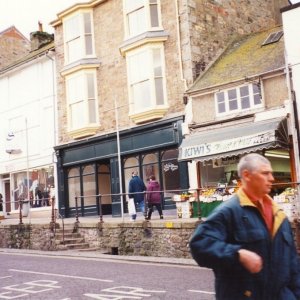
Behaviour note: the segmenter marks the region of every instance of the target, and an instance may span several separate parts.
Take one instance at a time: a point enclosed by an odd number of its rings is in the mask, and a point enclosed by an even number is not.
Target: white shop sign
[[[218,154],[224,153],[228,152],[252,147],[265,144],[276,141],[275,131],[273,130],[271,131],[267,131],[250,135],[219,141],[209,143],[205,143],[197,145],[192,146],[182,147],[182,159],[185,159],[201,157]]]

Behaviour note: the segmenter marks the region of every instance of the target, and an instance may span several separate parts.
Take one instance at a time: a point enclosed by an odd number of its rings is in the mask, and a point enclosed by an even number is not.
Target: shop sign
[[[276,141],[275,131],[273,129],[272,131],[268,131],[257,134],[250,135],[226,140],[207,143],[196,145],[194,146],[182,147],[182,159],[187,159],[201,157],[229,152],[241,149],[249,148],[260,145],[265,144]]]
[[[164,172],[171,171],[176,171],[178,169],[178,165],[176,165],[172,163],[166,163],[164,166]]]
[[[239,157],[237,156],[233,156],[231,157],[226,157],[217,159],[213,159],[212,162],[213,162],[212,164],[213,168],[224,167],[230,165],[234,165],[238,163],[239,159]]]

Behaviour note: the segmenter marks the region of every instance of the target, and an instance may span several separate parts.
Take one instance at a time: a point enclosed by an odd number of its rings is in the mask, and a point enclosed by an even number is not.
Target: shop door
[[[9,181],[5,181],[4,183],[5,195],[4,199],[5,201],[5,208],[4,212],[8,213],[9,212],[11,211],[11,205],[10,200],[11,202],[10,191],[10,183]],[[4,205],[3,206],[4,208]]]
[[[113,157],[110,161],[111,173],[111,184],[112,194],[113,194],[111,199],[112,201],[112,216],[114,217],[118,217],[122,216],[121,205],[121,201],[123,201],[123,197],[121,197],[118,195],[113,195],[120,193],[119,171],[118,168],[118,159]]]

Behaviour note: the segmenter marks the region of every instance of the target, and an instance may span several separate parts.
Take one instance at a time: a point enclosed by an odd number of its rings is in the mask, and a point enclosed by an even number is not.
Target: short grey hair
[[[261,164],[266,164],[271,165],[270,161],[268,159],[261,155],[256,153],[251,153],[242,157],[239,162],[237,166],[237,169],[238,175],[241,179],[242,172],[247,169],[248,170],[251,172],[252,172],[258,169]]]

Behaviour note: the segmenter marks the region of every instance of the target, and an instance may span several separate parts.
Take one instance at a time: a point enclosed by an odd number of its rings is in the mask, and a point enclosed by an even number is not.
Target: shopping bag
[[[134,215],[136,214],[136,210],[134,200],[133,198],[129,198],[128,201],[128,211],[129,215]]]

